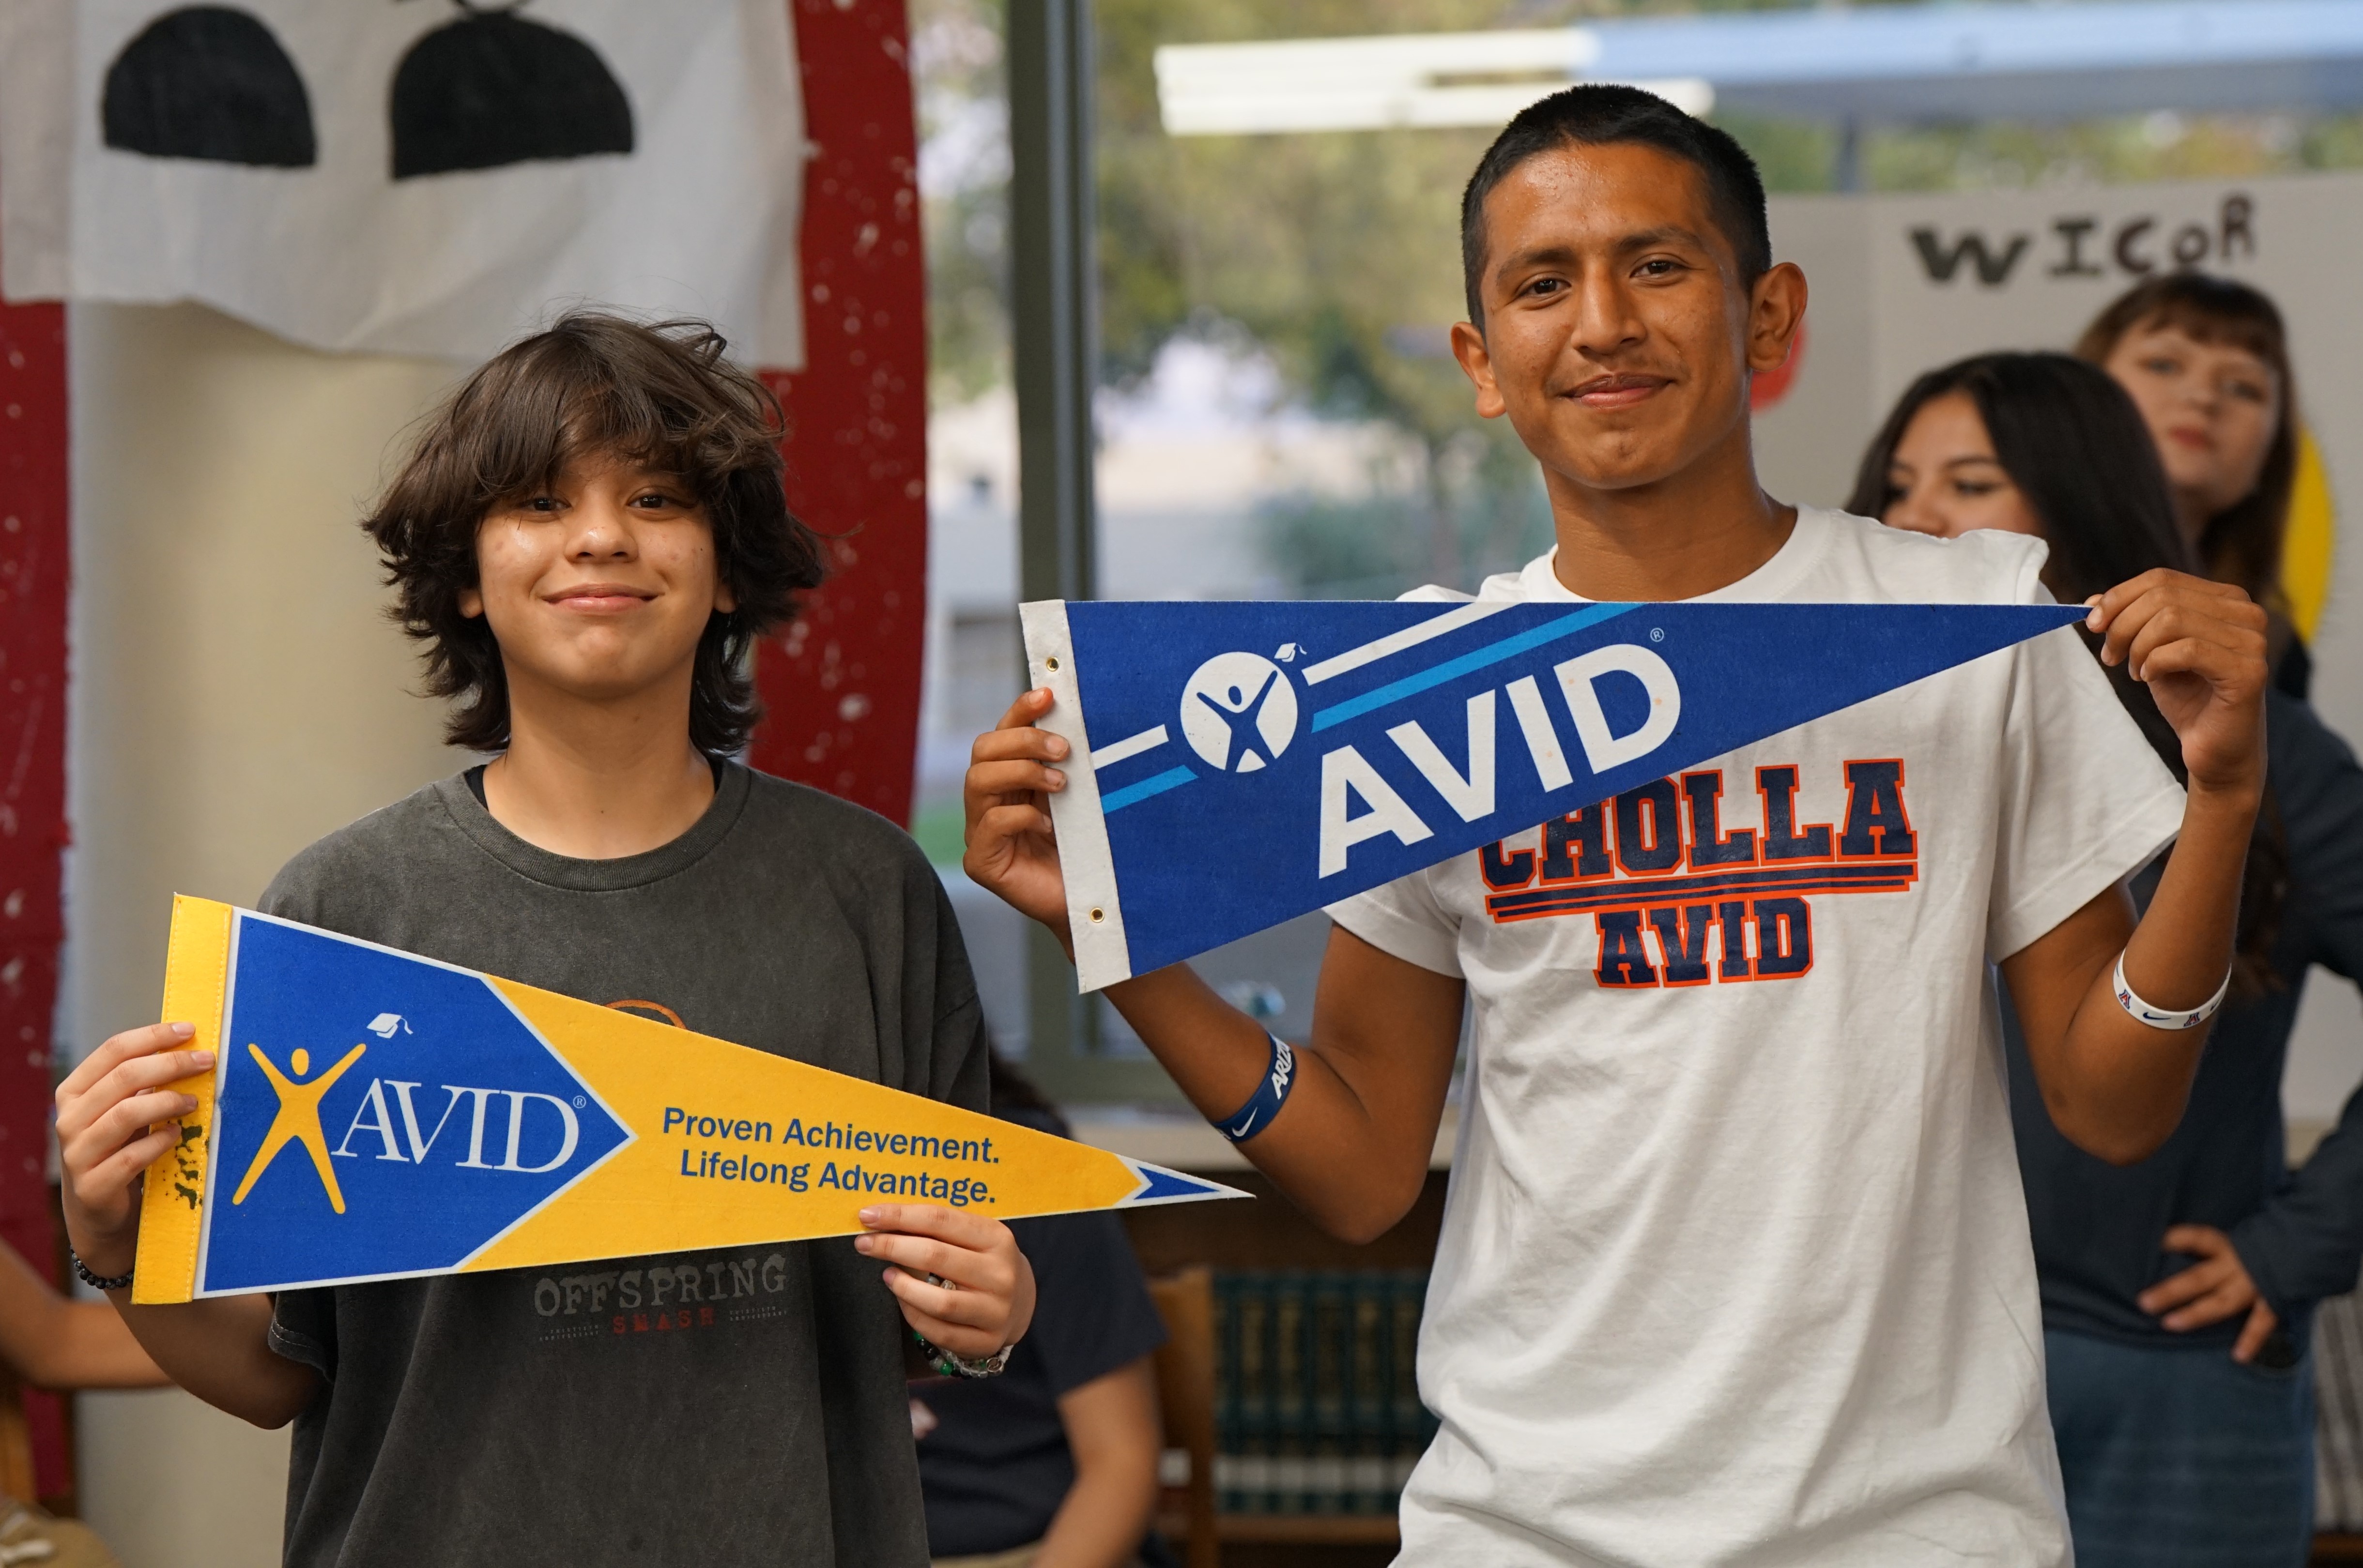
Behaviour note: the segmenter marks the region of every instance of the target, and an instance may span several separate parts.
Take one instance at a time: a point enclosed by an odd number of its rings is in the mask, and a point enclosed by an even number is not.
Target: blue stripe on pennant
[[[1104,795],[1100,802],[1103,815],[1121,810],[1125,807],[1193,781],[1197,776],[1189,768],[1182,766]]]
[[[1137,1168],[1144,1178],[1144,1186],[1126,1199],[1126,1203],[1145,1203],[1171,1198],[1211,1195],[1224,1190],[1219,1185],[1152,1165],[1137,1165]]]
[[[1467,674],[1491,666],[1638,608],[1631,603],[1593,604],[1513,636],[1508,637],[1315,712],[1311,728],[1315,733]]]

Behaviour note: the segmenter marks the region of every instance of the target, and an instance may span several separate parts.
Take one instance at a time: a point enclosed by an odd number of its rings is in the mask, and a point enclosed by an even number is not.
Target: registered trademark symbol
[[[572,1098],[572,1102],[575,1108],[580,1109],[586,1107],[587,1101],[585,1097],[579,1095]]]
[[[1662,643],[1665,635],[1662,628],[1652,628],[1649,634],[1650,639],[1653,643]]]

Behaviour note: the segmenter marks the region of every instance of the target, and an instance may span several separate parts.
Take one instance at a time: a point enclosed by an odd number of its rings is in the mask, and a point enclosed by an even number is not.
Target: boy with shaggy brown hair
[[[733,762],[757,716],[748,653],[821,577],[821,544],[784,503],[779,406],[706,326],[578,313],[496,356],[429,419],[366,527],[383,553],[403,626],[425,646],[428,690],[451,701],[450,740],[496,756],[335,833],[294,858],[262,897],[266,912],[674,1023],[892,1088],[985,1110],[989,1055],[973,983],[946,898],[926,858],[897,828],[863,810]],[[393,1280],[168,1306],[132,1306],[139,1179],[194,1102],[169,1086],[213,1063],[173,1021],[110,1038],[58,1090],[67,1223],[75,1252],[162,1368],[203,1399],[268,1428],[295,1421],[284,1554],[288,1563],[606,1562],[925,1563],[926,1548],[904,1387],[914,1335],[982,1375],[1031,1319],[1033,1277],[1005,1226],[971,1212],[887,1203],[862,1210],[862,1237],[589,1264],[558,1280],[532,1269]]]

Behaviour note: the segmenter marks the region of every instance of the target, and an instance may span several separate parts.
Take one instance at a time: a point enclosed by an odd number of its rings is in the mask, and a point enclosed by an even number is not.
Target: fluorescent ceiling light
[[[1288,133],[1399,127],[1498,127],[1543,96],[1590,78],[1584,73],[1601,53],[1600,39],[1592,29],[1571,28],[1159,47],[1154,54],[1163,126],[1173,136]],[[1631,83],[1665,97],[1695,116],[1713,107],[1714,89],[1702,77],[1669,77]]]
[[[1576,81],[1633,83],[1662,93],[1687,109],[1868,125],[2002,119],[2052,122],[2172,109],[2196,113],[2363,108],[2363,0],[2012,0],[2012,4],[1819,5],[1772,10],[1725,10],[1603,20],[1576,28],[1167,47],[1156,57],[1165,127],[1176,135],[1502,123],[1531,99]]]

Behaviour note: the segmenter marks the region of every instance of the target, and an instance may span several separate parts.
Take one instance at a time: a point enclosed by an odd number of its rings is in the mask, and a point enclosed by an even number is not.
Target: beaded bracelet
[[[915,1329],[910,1332],[930,1367],[940,1376],[982,1379],[999,1375],[1005,1370],[1014,1347],[1005,1345],[990,1356],[974,1359],[962,1358],[938,1347]]]
[[[69,1260],[74,1274],[84,1284],[94,1288],[103,1291],[128,1288],[133,1283],[134,1275],[131,1270],[116,1276],[102,1276],[93,1273],[69,1243]]]

